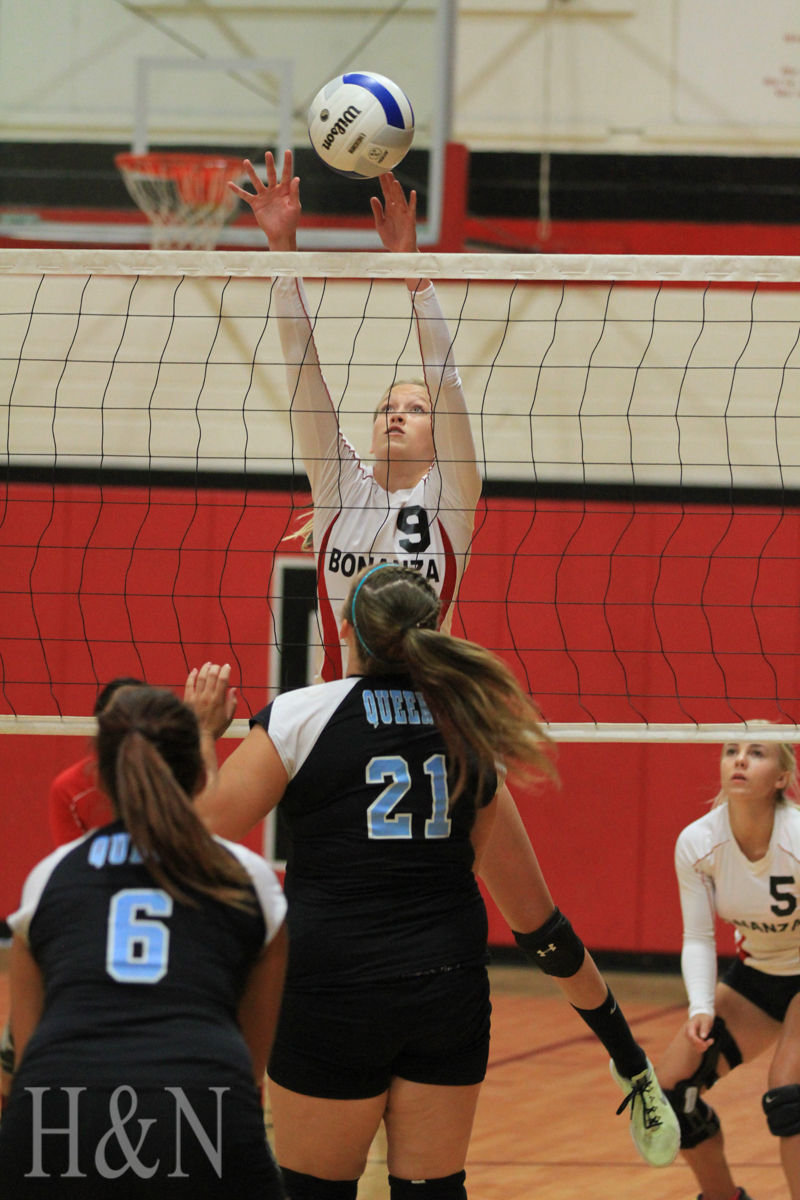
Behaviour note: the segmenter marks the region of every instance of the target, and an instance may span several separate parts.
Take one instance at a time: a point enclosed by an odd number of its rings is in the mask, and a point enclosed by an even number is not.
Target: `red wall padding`
[[[480,506],[471,561],[453,629],[495,649],[518,671],[551,722],[729,722],[756,717],[796,723],[799,714],[797,605],[800,525],[797,510],[770,507],[488,498]],[[179,690],[189,668],[208,659],[231,661],[242,695],[239,717],[260,707],[265,699],[274,632],[270,593],[275,555],[298,553],[283,540],[296,506],[309,498],[285,493],[111,486],[12,484],[0,492],[0,714],[88,715],[100,683],[118,674],[133,674]],[[591,947],[629,951],[674,952],[679,948],[680,922],[671,860],[675,836],[716,790],[717,750],[712,746],[562,744],[558,755],[562,786],[518,798],[552,890]],[[6,735],[0,738],[5,786],[0,803],[0,914],[14,908],[25,873],[50,847],[45,812],[50,777],[85,750],[79,738]],[[492,910],[492,941],[508,942],[506,927]]]

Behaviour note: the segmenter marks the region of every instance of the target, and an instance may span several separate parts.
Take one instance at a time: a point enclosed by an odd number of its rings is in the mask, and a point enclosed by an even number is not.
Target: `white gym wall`
[[[292,60],[295,76],[296,137],[304,136],[302,113],[321,82],[349,66],[369,67],[398,79],[411,91],[420,118],[419,145],[428,146],[435,77],[440,72],[435,26],[444,8],[454,14],[452,124],[448,136],[475,149],[680,153],[687,152],[790,155],[800,146],[800,11],[795,0],[521,0],[501,4],[496,0],[382,0],[256,2],[140,0],[0,0],[0,115],[6,139],[133,141],[137,61],[149,57],[280,57]],[[266,76],[239,80],[226,73],[165,73],[153,84],[151,137],[199,144],[270,140],[275,136],[275,81]]]

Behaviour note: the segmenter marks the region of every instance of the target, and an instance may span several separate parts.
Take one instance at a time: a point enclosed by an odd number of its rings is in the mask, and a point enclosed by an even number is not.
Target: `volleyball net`
[[[271,254],[0,250],[0,395],[0,731],[86,733],[98,686],[123,673],[179,690],[189,669],[207,660],[230,662],[242,701],[234,732],[277,691],[310,681],[317,644],[314,562],[290,536],[311,499],[293,433],[273,295],[274,278],[297,273],[306,279],[321,366],[347,438],[366,452],[376,400],[394,378],[419,375],[418,350],[404,278],[424,274],[435,281],[467,398],[484,486],[452,631],[488,646],[506,660],[532,694],[557,740],[721,740],[757,718],[776,723],[764,736],[794,736],[800,714],[800,489],[800,259],[348,254]]]

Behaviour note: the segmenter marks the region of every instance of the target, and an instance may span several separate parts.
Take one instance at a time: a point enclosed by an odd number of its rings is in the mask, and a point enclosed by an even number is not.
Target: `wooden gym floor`
[[[606,1055],[551,981],[526,966],[492,967],[493,1033],[489,1070],[481,1095],[467,1167],[470,1200],[694,1200],[696,1190],[690,1171],[680,1160],[665,1169],[650,1168],[640,1160],[629,1138],[627,1111],[617,1118],[615,1110],[623,1096],[610,1078]],[[755,1200],[785,1200],[787,1193],[779,1162],[777,1141],[768,1133],[761,1109],[768,1059],[764,1057],[740,1068],[715,1087],[713,1100],[722,1120],[728,1154],[737,1180]],[[646,1052],[655,1061],[684,1017],[684,991],[678,975],[608,971],[606,977]],[[359,1200],[387,1200],[385,1149],[381,1135],[376,1140],[359,1191]],[[0,955],[0,1018],[6,1019],[7,978]]]

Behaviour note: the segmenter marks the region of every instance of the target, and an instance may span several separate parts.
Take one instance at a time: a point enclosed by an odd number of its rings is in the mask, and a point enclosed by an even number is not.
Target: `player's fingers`
[[[243,200],[249,203],[255,198],[253,194],[243,189],[232,181],[228,181],[228,188]]]
[[[243,164],[250,181],[256,190],[263,189],[263,185],[252,162],[248,159],[244,159]]]
[[[281,184],[287,183],[291,180],[293,172],[293,155],[291,150],[287,149],[284,153],[281,178]]]
[[[206,662],[198,669],[196,680],[196,689],[199,694],[208,686],[209,680],[209,675],[212,665],[210,662]]]
[[[268,187],[274,187],[277,183],[277,175],[274,157],[271,151],[266,151],[265,156],[265,165]]]

